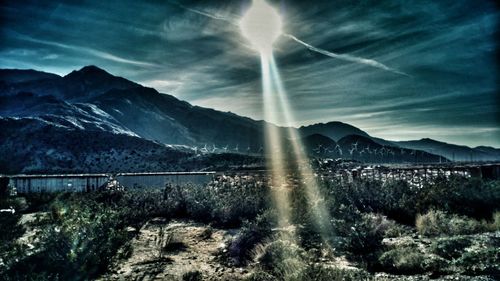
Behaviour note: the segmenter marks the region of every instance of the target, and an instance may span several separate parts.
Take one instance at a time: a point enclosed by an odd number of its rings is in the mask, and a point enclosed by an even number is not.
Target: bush
[[[299,246],[292,242],[292,240],[281,238],[262,246],[257,250],[255,255],[260,267],[274,276],[279,280],[300,280],[300,274],[307,266],[304,260],[305,253]]]
[[[500,252],[497,244],[497,247],[491,247],[476,249],[469,251],[465,252],[460,258],[454,261],[454,265],[462,269],[464,274],[471,275],[485,275],[500,276]]]
[[[384,229],[382,228],[377,223],[376,224],[370,215],[362,215],[360,220],[351,226],[350,231],[346,233],[348,240],[346,247],[347,255],[350,259],[367,263],[368,267],[371,267],[382,247],[382,242],[384,234]]]
[[[419,233],[425,236],[456,235],[472,234],[488,230],[487,229],[484,224],[482,224],[476,220],[462,216],[454,215],[450,215],[444,212],[432,210],[423,215],[418,215],[416,221],[416,228]]]
[[[469,238],[461,237],[455,238],[446,238],[440,239],[433,241],[430,247],[431,252],[449,260],[458,258],[463,254],[465,249],[471,245],[471,241]]]
[[[431,182],[427,182],[420,188],[409,186],[406,181],[389,181],[382,183],[378,181],[364,180],[355,181],[348,184],[342,184],[336,181],[323,181],[322,186],[322,191],[330,211],[333,217],[349,220],[350,214],[354,209],[361,212],[371,212],[383,214],[399,223],[409,225],[413,224],[418,213],[425,213],[432,209],[474,218],[478,220],[485,219],[491,219],[493,213],[499,211],[500,191],[500,181],[486,181],[476,178],[467,178],[456,176],[452,176],[448,178],[441,177]]]
[[[419,191],[418,200],[414,201],[419,213],[424,213],[432,209],[438,209],[449,213],[453,213],[478,219],[490,219],[492,214],[500,208],[498,204],[500,200],[500,181],[485,181],[479,178],[466,178],[458,176],[452,176],[448,178],[441,177],[437,179],[432,183],[426,183]]]
[[[182,280],[185,281],[199,281],[203,280],[202,274],[201,272],[196,270],[197,271],[191,271],[187,272],[182,275]]]
[[[246,264],[252,257],[252,252],[256,245],[263,242],[264,240],[272,235],[272,230],[277,224],[277,216],[275,210],[268,210],[258,216],[254,222],[246,222],[237,235],[230,244],[228,248],[228,255],[236,265]]]
[[[187,217],[191,219],[224,227],[239,227],[244,220],[254,219],[256,216],[270,205],[270,200],[267,188],[262,185],[238,182],[234,183],[218,182],[205,186],[187,185],[174,187],[165,192],[165,196],[166,204],[172,207],[170,211],[170,215],[176,217]]]
[[[445,261],[432,256],[423,254],[417,247],[404,246],[384,252],[379,258],[378,260],[380,268],[384,271],[396,274],[420,274],[429,272],[432,273],[436,273],[441,272],[447,264]]]
[[[49,276],[51,280],[56,277],[65,280],[85,280],[94,278],[107,270],[118,250],[130,240],[132,236],[125,230],[126,226],[140,224],[149,218],[152,205],[146,202],[147,194],[140,198],[117,192],[98,192],[85,194],[60,194],[50,205],[51,213],[49,224],[44,227],[42,233],[39,237],[38,250],[32,255],[27,257],[21,256],[19,261],[7,270],[7,276],[16,276],[22,279],[33,276]]]

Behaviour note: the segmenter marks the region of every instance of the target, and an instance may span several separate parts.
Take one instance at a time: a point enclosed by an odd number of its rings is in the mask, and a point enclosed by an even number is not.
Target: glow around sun
[[[282,21],[281,17],[274,7],[271,6],[263,0],[254,0],[251,6],[240,22],[240,27],[243,34],[259,52],[271,52],[273,43],[282,33]]]

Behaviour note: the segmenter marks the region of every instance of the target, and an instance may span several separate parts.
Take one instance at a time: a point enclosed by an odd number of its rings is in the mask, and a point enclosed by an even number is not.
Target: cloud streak
[[[238,25],[237,21],[234,19],[219,15],[211,13],[197,9],[191,8],[177,2],[173,1],[168,1],[168,3],[169,3],[183,9],[193,13],[207,17],[216,20],[224,21],[233,25]]]
[[[66,49],[75,51],[81,53],[86,53],[93,56],[103,59],[112,61],[120,63],[129,64],[137,66],[148,67],[160,67],[160,65],[152,63],[134,60],[124,58],[110,53],[97,50],[90,48],[85,47],[66,44],[50,41],[38,39],[33,38],[29,36],[15,32],[12,32],[16,34],[18,39],[35,43]]]
[[[319,48],[313,46],[299,39],[293,35],[284,33],[283,36],[287,37],[304,46],[308,49],[315,52],[322,54],[329,57],[366,65],[387,71],[397,74],[409,77],[411,76],[405,73],[389,67],[381,63],[374,60],[354,56],[347,54],[339,54],[335,53]]]

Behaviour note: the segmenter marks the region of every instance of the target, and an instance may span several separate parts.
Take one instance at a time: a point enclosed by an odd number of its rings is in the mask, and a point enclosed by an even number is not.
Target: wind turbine
[[[316,154],[320,154],[321,153],[322,145],[320,144],[315,148],[313,150]]]
[[[354,146],[356,151],[358,151],[357,148],[358,148],[358,144],[359,140],[358,140],[352,145]]]
[[[355,149],[353,147],[352,149],[348,150],[351,157],[353,156],[353,153]]]
[[[204,147],[199,151],[203,153],[208,153],[207,143],[206,145],[205,143]]]

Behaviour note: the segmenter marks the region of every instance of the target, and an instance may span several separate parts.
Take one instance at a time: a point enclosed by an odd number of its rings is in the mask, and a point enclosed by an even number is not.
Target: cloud
[[[80,53],[88,54],[103,59],[121,63],[134,65],[138,66],[149,67],[159,67],[158,64],[124,58],[110,53],[86,47],[66,44],[51,41],[36,39],[26,35],[14,32],[10,32],[18,39],[35,43],[66,49],[74,51]]]

